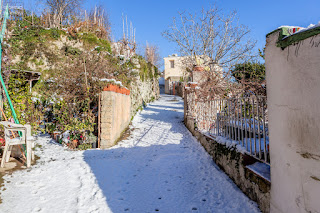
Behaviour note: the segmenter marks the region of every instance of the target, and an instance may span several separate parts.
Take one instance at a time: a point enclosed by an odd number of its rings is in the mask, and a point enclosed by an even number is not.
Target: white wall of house
[[[282,49],[275,44],[278,40],[279,30],[267,36],[266,53],[266,68],[269,120],[270,142],[271,176],[271,212],[277,213],[298,212],[320,212],[320,100],[320,47],[316,44],[320,44],[320,35],[313,36]]]
[[[180,81],[180,79],[188,76],[189,75],[186,69],[185,61],[186,57],[176,56],[178,55],[174,54],[171,56],[165,57],[164,60],[164,65],[165,71],[164,69],[165,89],[165,93],[167,94],[171,94],[172,92],[172,83]]]
[[[183,64],[183,61],[184,57],[181,57],[173,55],[174,56],[165,57],[164,60],[164,69],[165,67],[164,74],[164,78],[165,80],[170,77],[181,77],[185,75],[186,74],[185,67]]]

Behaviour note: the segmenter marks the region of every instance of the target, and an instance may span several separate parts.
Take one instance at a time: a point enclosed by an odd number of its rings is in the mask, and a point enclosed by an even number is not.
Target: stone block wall
[[[101,131],[100,140],[100,148],[104,149],[113,146],[117,140],[121,135],[121,134],[128,126],[130,122],[131,118],[131,100],[129,94],[123,94],[119,92],[115,91],[102,91],[101,96],[101,112],[100,110],[101,115],[100,126]]]
[[[149,78],[142,81],[139,76],[132,82],[130,86],[131,90],[125,88],[121,88],[115,85],[111,85],[107,86],[101,94],[100,115],[100,148],[104,149],[113,146],[130,123],[131,119],[136,113],[140,109],[148,103],[155,100],[159,98],[160,94],[158,77],[157,79],[156,74],[153,78]]]
[[[184,95],[185,89],[185,83],[181,82],[180,82],[176,84],[176,90],[175,88],[176,92],[176,96],[177,95],[181,97],[184,98],[185,93]]]

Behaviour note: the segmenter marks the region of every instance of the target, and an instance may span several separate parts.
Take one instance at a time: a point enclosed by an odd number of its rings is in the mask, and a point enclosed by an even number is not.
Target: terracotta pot
[[[198,85],[194,83],[190,84],[192,83],[188,83],[188,87],[193,88],[197,87]]]
[[[72,142],[72,147],[75,148],[78,146],[79,141],[77,140],[72,140],[71,144]]]
[[[195,67],[194,65],[193,71],[204,71],[204,67],[202,66],[196,65]]]

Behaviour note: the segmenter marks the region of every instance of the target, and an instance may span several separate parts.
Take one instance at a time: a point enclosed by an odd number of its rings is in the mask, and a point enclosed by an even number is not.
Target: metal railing
[[[240,98],[218,99],[207,101],[198,101],[196,96],[193,94],[188,94],[187,101],[188,106],[187,111],[188,115],[194,118],[196,122],[196,127],[201,131],[214,136],[220,136],[230,140],[235,141],[245,149],[247,154],[266,163],[270,163],[269,148],[268,126],[267,105],[267,101],[266,97],[252,97]]]

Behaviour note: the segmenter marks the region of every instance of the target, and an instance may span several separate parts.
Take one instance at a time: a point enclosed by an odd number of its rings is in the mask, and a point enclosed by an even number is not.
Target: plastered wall
[[[266,63],[266,69],[269,123],[271,162],[271,212],[277,213],[298,212],[310,212],[315,213],[320,212],[320,46],[320,35],[316,35],[297,42],[283,49],[276,46],[280,31],[276,31],[267,36],[266,51],[265,50]]]

